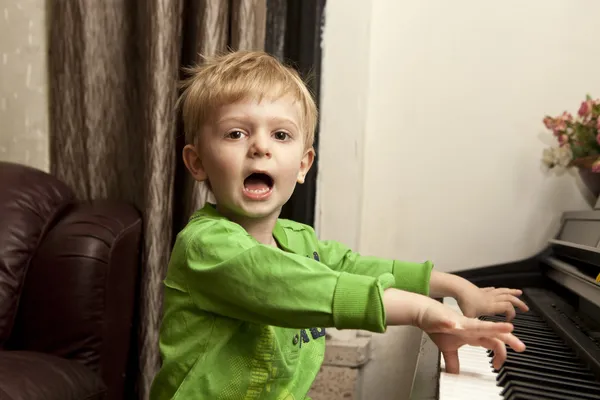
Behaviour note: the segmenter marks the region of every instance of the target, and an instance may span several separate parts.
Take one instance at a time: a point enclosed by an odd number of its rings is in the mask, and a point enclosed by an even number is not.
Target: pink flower
[[[600,134],[600,118],[598,118],[597,121],[597,129],[599,132]]]
[[[563,145],[568,144],[568,136],[565,134],[563,134],[558,137],[559,145],[561,146],[565,146]]]
[[[587,100],[587,101],[582,102],[579,110],[578,113],[581,117],[586,117],[590,114],[592,109],[592,105],[593,105],[591,100]]]
[[[546,116],[543,120],[543,122],[547,129],[548,129],[552,130],[554,126],[554,119],[548,116]]]
[[[566,130],[566,124],[564,120],[557,120],[559,121],[555,121],[555,124],[553,128],[553,131],[556,136],[558,136]]]
[[[573,116],[569,113],[565,111],[560,117],[560,120],[563,122],[569,122],[573,121]]]
[[[600,160],[598,160],[594,162],[591,167],[592,172],[596,173],[600,173]]]

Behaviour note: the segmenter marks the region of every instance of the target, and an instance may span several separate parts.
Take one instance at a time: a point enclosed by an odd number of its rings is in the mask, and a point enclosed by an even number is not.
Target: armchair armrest
[[[99,376],[78,362],[64,359],[54,356],[40,353],[13,351],[0,351],[0,398],[4,400],[55,400],[74,399],[97,400],[106,399],[106,388]]]

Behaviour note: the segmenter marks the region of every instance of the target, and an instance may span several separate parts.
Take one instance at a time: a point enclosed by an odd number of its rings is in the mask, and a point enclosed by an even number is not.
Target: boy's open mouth
[[[247,193],[251,194],[260,195],[269,193],[273,187],[274,182],[272,177],[265,173],[259,172],[257,173],[253,173],[247,177],[244,181],[244,188]]]

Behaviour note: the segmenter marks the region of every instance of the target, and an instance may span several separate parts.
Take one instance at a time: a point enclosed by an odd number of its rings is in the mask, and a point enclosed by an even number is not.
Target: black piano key
[[[550,331],[549,327],[545,323],[543,320],[531,320],[519,318],[518,317],[510,321],[505,318],[490,316],[484,316],[480,318],[483,320],[495,322],[509,322],[516,326],[519,326],[524,328],[535,329],[539,328],[544,331]]]
[[[515,329],[522,329],[526,330],[539,331],[545,334],[552,335],[557,335],[543,320],[539,321],[531,321],[518,319],[514,319],[511,321],[506,321],[506,319],[493,317],[483,317],[480,319],[493,322],[509,322],[515,326]]]
[[[497,322],[510,322],[514,324],[519,326],[535,328],[539,327],[543,330],[551,330],[545,323],[545,322],[542,318],[532,319],[523,318],[519,316],[512,320],[508,321],[505,317],[493,316],[482,316],[481,319],[491,321]]]
[[[536,320],[541,320],[542,318],[541,316],[536,314],[531,310],[528,310],[530,311],[524,313],[519,311],[516,315],[517,318],[522,319]],[[506,316],[503,314],[487,314],[480,317],[491,318],[506,319]]]
[[[568,347],[565,349],[561,349],[555,350],[548,347],[550,346],[539,347],[533,344],[524,350],[533,353],[540,353],[545,355],[548,357],[552,357],[556,356],[557,358],[568,359],[577,359],[577,355]],[[515,352],[511,347],[507,347],[507,351]]]
[[[553,363],[537,361],[522,361],[520,362],[510,358],[507,359],[499,370],[495,370],[495,372],[499,372],[508,367],[524,369],[529,369],[541,372],[560,374],[567,376],[584,379],[595,380],[594,375],[586,369],[582,367],[576,369],[566,368],[563,366],[558,366]]]
[[[561,388],[567,390],[571,393],[577,394],[582,393],[600,393],[600,383],[581,380],[575,382],[564,377],[544,376],[540,374],[532,374],[530,370],[526,373],[517,372],[508,370],[504,370],[497,378],[498,385],[505,386],[511,381],[527,382],[538,385],[541,388]]]
[[[547,391],[524,387],[517,387],[511,386],[503,395],[504,398],[508,400],[523,400],[527,399],[546,400],[585,400],[588,399],[584,397],[574,396],[569,395],[562,393],[552,393]]]
[[[481,316],[480,319],[488,321],[499,322],[508,322],[526,327],[542,327],[542,329],[547,329],[548,327],[545,322],[542,318],[533,319],[523,318],[519,316],[509,321],[503,316]]]
[[[542,331],[535,329],[520,327],[518,329],[516,326],[512,333],[523,334],[527,334],[535,337],[542,338],[556,339],[559,338],[555,333],[549,331],[547,332]]]
[[[517,321],[526,323],[537,324],[543,324],[544,320],[542,317],[538,316],[529,315],[529,313],[525,314],[520,314],[515,317],[512,321]],[[506,317],[502,315],[486,315],[481,317],[481,318],[498,321],[507,321]]]
[[[546,349],[559,352],[569,352],[572,354],[574,354],[569,347],[563,344],[550,343],[538,340],[519,337],[524,344],[526,345],[527,349]]]
[[[571,352],[567,352],[563,353],[555,352],[549,350],[545,350],[532,348],[527,349],[523,352],[520,353],[515,351],[511,348],[507,346],[507,354],[510,354],[519,357],[520,354],[525,354],[525,353],[542,356],[543,357],[563,360],[568,361],[574,361],[578,360],[577,356]],[[487,350],[488,355],[492,354],[492,350]]]
[[[554,396],[563,399],[590,400],[600,400],[600,394],[596,393],[578,393],[559,387],[547,387],[540,384],[533,383],[517,379],[507,383],[500,393],[504,397],[508,391],[512,389],[514,391],[528,389],[542,392],[546,396],[550,397]]]
[[[547,339],[556,341],[557,340],[562,340],[556,333],[549,330],[548,331],[533,327],[528,327],[513,325],[514,328],[513,331],[514,334],[527,335],[532,337],[539,338]]]
[[[535,369],[527,369],[509,366],[501,368],[501,369],[497,377],[497,382],[502,385],[504,380],[509,376],[517,374],[522,377],[526,377],[537,381],[544,380],[548,382],[560,382],[560,385],[566,385],[571,384],[579,387],[588,386],[595,389],[596,391],[600,392],[600,383],[595,381],[593,378],[586,377],[582,378],[568,376],[567,374],[557,374],[555,371],[551,372],[546,372]]]
[[[514,327],[513,332],[515,334],[525,335],[528,336],[540,339],[545,339],[555,341],[562,341],[562,339],[555,334],[548,332],[544,332],[540,330],[526,328]]]
[[[521,340],[527,347],[527,348],[546,349],[555,351],[559,351],[570,352],[570,348],[563,343],[563,344],[550,343],[543,340],[540,340],[525,338],[518,336]]]
[[[543,317],[530,308],[530,310],[525,312],[522,311],[517,309],[517,313],[516,314],[518,317],[522,319],[539,320],[543,319]]]
[[[552,366],[559,368],[563,370],[575,371],[584,372],[592,372],[585,365],[578,361],[571,362],[567,362],[560,360],[550,360],[544,357],[539,357],[528,355],[522,355],[519,357],[507,357],[506,361],[510,361],[516,365],[523,363],[546,364],[552,364]],[[490,363],[492,362],[491,355],[490,356]]]
[[[524,393],[516,392],[505,396],[507,400],[554,400],[550,397],[544,396],[543,397],[539,397],[535,395],[528,394]]]
[[[519,337],[522,340],[532,340],[536,341],[543,340],[545,343],[558,344],[566,345],[564,341],[558,338],[545,337],[543,338],[540,337],[532,334],[519,332],[513,332],[514,335]]]
[[[519,329],[514,329],[513,333],[522,334],[527,334],[532,335],[539,338],[546,338],[555,339],[559,337],[554,333],[552,332],[545,332],[534,329],[526,328],[517,328]]]

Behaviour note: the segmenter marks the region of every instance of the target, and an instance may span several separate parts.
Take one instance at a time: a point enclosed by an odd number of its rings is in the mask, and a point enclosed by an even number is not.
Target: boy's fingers
[[[502,342],[511,347],[511,348],[517,352],[522,352],[524,351],[526,347],[524,343],[514,335],[511,333],[507,333],[509,334],[502,334],[498,337]]]
[[[512,306],[514,306],[520,309],[525,312],[529,310],[528,306],[520,299],[514,295],[512,294],[503,294],[499,296],[498,295],[497,300],[502,301],[510,302]]]
[[[495,369],[499,369],[507,358],[507,353],[505,345],[501,340],[494,338],[481,338],[480,343],[482,347],[492,350],[494,353],[492,364]]]
[[[525,312],[529,311],[529,307],[526,304],[526,303],[519,299],[515,297],[514,297],[511,299],[511,303],[522,311]]]
[[[522,294],[522,290],[518,289],[502,288],[498,288],[496,289],[495,290],[495,294],[499,294],[497,295],[503,294],[507,294],[515,296],[519,296]]]
[[[445,370],[449,373],[458,374],[460,369],[460,364],[458,354],[458,350],[454,350],[450,351],[441,351],[444,358],[445,364]]]
[[[497,314],[504,314],[506,317],[507,321],[510,321],[514,319],[516,315],[516,311],[515,311],[513,306],[512,303],[508,302],[509,301],[505,301],[500,303],[495,303],[493,308],[493,312]]]
[[[491,335],[504,334],[512,332],[514,328],[512,324],[507,322],[499,322],[483,321],[473,318],[465,318],[465,320],[460,323],[460,327],[462,327],[463,332],[460,333],[470,336],[487,336]]]
[[[519,339],[511,333],[515,327],[511,323],[501,322],[497,322],[479,321],[481,326],[479,328],[475,327],[471,330],[464,332],[465,336],[470,336],[474,335],[476,336],[499,339],[502,343],[507,345],[517,352],[521,352],[525,350],[525,344]]]

